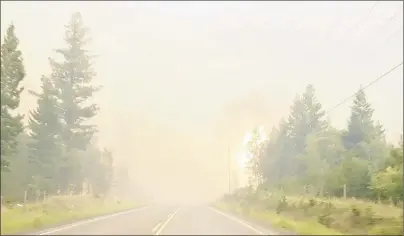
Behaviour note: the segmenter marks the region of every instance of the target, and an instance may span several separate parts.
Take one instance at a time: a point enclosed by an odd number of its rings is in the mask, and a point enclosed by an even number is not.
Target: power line
[[[372,6],[369,10],[370,13],[374,8],[380,1],[378,1],[373,5]]]
[[[362,16],[358,22],[349,30],[348,31],[348,35],[349,33],[349,32],[353,32],[354,34],[354,31],[358,28],[360,24],[365,18],[365,17],[369,15],[380,1],[378,1],[372,5],[364,15],[362,15]]]
[[[365,86],[360,89],[359,90],[337,104],[332,107],[325,112],[324,114],[326,114],[330,113],[330,112],[346,102],[357,95],[360,91],[362,91],[366,89],[391,73],[404,64],[402,62],[392,68],[388,71],[377,78],[369,83]],[[309,125],[313,122],[317,120],[318,119],[315,119],[311,121],[310,120]]]
[[[399,12],[401,9],[402,8],[397,8],[396,12],[394,14],[388,21],[389,22],[393,21],[399,13]]]
[[[399,29],[393,33],[387,40],[386,43],[390,42],[390,40],[391,40],[403,29]]]
[[[389,19],[388,18],[386,22],[379,27],[379,31],[381,29],[387,28],[386,27],[393,22],[396,17],[400,14],[400,10],[402,9],[402,6],[399,6],[394,13],[393,16],[392,15]]]

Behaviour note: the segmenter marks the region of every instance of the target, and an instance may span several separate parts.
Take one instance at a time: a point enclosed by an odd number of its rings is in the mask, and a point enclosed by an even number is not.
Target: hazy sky
[[[217,165],[217,173],[222,173],[226,162],[225,154],[228,146],[235,150],[242,139],[241,135],[255,124],[270,128],[286,115],[297,93],[302,93],[307,83],[313,83],[317,91],[317,96],[327,110],[356,91],[361,84],[365,85],[403,61],[403,3],[383,1],[378,3],[345,1],[337,2],[251,2],[217,2],[213,1],[183,2],[121,2],[117,1],[101,2],[1,2],[1,16],[2,36],[10,21],[15,22],[17,35],[20,39],[27,72],[25,87],[36,90],[40,83],[40,75],[49,71],[48,57],[54,55],[52,50],[63,45],[64,26],[72,13],[78,11],[82,13],[85,23],[91,30],[93,52],[98,55],[95,66],[98,75],[94,81],[104,87],[95,98],[102,108],[96,120],[101,130],[99,137],[101,144],[112,149],[116,155],[128,160],[133,158],[140,162],[152,159],[159,163],[168,155],[182,157],[192,156],[213,173],[213,163],[221,160],[222,165]],[[369,100],[375,108],[374,117],[385,126],[388,139],[396,141],[403,129],[403,75],[401,67],[366,90]],[[351,101],[329,113],[332,123],[339,128],[345,127]],[[37,105],[35,100],[25,92],[20,107],[25,112]],[[173,158],[168,158],[173,166]]]

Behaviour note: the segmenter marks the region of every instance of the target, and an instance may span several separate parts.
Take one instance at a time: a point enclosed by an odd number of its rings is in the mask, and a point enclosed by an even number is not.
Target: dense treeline
[[[97,114],[98,106],[90,102],[93,94],[100,89],[92,84],[96,75],[92,68],[92,56],[86,48],[86,44],[89,40],[88,30],[84,25],[80,13],[74,13],[66,27],[64,39],[66,46],[56,50],[59,60],[48,58],[52,73],[42,76],[40,91],[29,91],[33,98],[37,100],[37,107],[31,110],[27,116],[28,124],[23,123],[23,115],[15,114],[20,102],[20,95],[23,90],[20,83],[25,77],[22,53],[19,49],[19,41],[15,33],[15,26],[10,24],[1,47],[1,178],[1,186],[2,194],[6,200],[17,201],[32,198],[44,193],[48,195],[65,194],[79,194],[87,192],[97,195],[104,195],[108,193],[116,180],[114,174],[112,153],[107,150],[100,150],[94,142],[97,127],[91,124],[91,118]]]
[[[261,142],[258,129],[253,132],[253,138],[248,145],[252,156],[249,166],[254,174],[253,181],[261,188],[281,190],[286,193],[293,194],[308,194],[338,197],[344,196],[382,201],[403,202],[403,145],[402,136],[400,143],[393,145],[386,142],[383,127],[372,119],[373,111],[371,105],[367,102],[365,92],[361,89],[357,92],[351,107],[351,112],[346,130],[339,130],[331,126],[328,120],[320,102],[315,98],[315,90],[312,85],[308,85],[304,93],[296,98],[287,119],[282,120],[278,126],[274,127],[267,140]]]

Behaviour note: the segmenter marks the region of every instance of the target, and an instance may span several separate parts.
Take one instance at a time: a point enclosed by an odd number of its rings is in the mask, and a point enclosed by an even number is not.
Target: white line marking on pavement
[[[156,235],[160,235],[163,230],[166,226],[173,218],[175,215],[180,209],[179,207],[174,213],[170,214],[168,218],[161,226],[161,227],[158,228],[158,231],[154,234]]]
[[[160,227],[162,223],[163,222],[161,222],[157,224],[152,230],[153,233],[155,233]]]
[[[83,221],[77,222],[79,223],[75,223],[59,228],[58,228],[48,231],[41,233],[38,234],[41,235],[48,235],[53,233],[56,232],[68,229],[81,225],[97,221],[109,218],[116,216],[125,214],[137,211],[143,209],[147,208],[147,206],[143,207],[142,207],[134,209],[128,211],[120,212],[104,216],[98,217],[91,219]]]
[[[263,233],[259,230],[253,227],[246,223],[241,220],[229,215],[222,212],[218,210],[211,207],[210,208],[210,209],[232,220],[237,222],[237,223],[241,224],[246,227],[250,229],[259,235],[264,235],[264,233]],[[269,234],[272,235],[277,235],[275,234]]]

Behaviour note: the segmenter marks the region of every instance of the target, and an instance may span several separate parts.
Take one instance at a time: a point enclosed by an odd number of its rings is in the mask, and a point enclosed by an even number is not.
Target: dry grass
[[[357,200],[353,199],[319,198],[307,196],[284,196],[273,194],[265,194],[261,193],[252,195],[240,197],[237,199],[229,199],[221,203],[223,209],[223,204],[229,206],[231,211],[251,217],[256,218],[258,217],[250,215],[263,215],[275,225],[282,225],[286,228],[300,234],[323,234],[318,233],[319,229],[322,233],[326,229],[343,234],[373,234],[380,235],[403,234],[403,220],[402,207],[375,203],[370,201]]]
[[[288,233],[292,232],[305,235],[343,235],[342,233],[332,229],[325,227],[317,222],[309,221],[297,221],[287,217],[280,215],[275,214],[274,212],[255,209],[248,209],[250,210],[243,209],[239,205],[235,203],[225,202],[221,202],[214,205],[218,209],[233,213],[242,217],[253,221],[263,226],[267,227],[274,228],[280,231],[287,231],[284,233]]]
[[[402,205],[396,206],[392,204],[381,204],[373,202],[373,201],[357,199],[349,198],[345,199],[332,197],[333,198],[325,198],[306,196],[292,196],[288,195],[287,197],[288,201],[296,203],[300,202],[301,200],[305,201],[309,201],[310,199],[314,199],[318,202],[330,203],[334,205],[338,209],[346,209],[352,206],[357,206],[362,209],[371,208],[375,215],[385,218],[398,217],[402,214]]]
[[[60,196],[56,197],[52,197],[42,203],[36,204],[27,204],[22,207],[10,208],[1,212],[1,234],[8,234],[29,231],[36,231],[51,226],[76,220],[79,220],[96,216],[120,211],[136,207],[136,205],[132,203],[123,203],[118,201],[104,200],[87,196]]]

